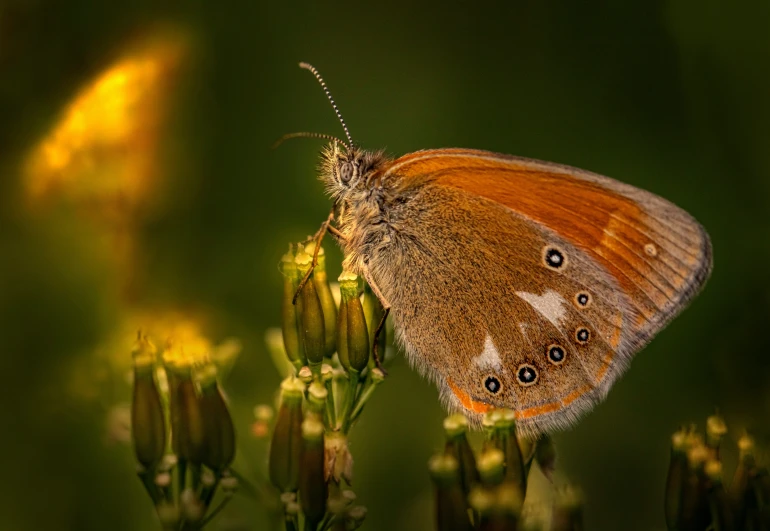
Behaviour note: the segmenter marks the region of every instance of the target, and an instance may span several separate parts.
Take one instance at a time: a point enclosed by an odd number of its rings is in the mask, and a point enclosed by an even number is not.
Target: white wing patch
[[[566,302],[558,293],[552,290],[548,290],[542,295],[537,295],[526,292],[516,292],[516,295],[531,305],[534,309],[558,328],[561,328],[561,321],[564,317],[566,312],[564,306]]]
[[[474,363],[482,370],[494,369],[499,371],[503,365],[499,353],[495,347],[490,336],[487,334],[482,352],[473,359]]]

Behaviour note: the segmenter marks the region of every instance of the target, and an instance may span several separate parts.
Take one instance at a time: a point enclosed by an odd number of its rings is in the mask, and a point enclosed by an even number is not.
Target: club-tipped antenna
[[[332,135],[320,133],[308,132],[297,132],[286,134],[279,138],[271,147],[273,149],[278,148],[284,141],[294,138],[319,138],[338,142],[345,147],[347,151],[350,151],[350,147],[347,143]]]
[[[354,144],[348,129],[344,121],[330,92],[323,79],[315,67],[314,67],[308,63],[300,62],[299,67],[308,70],[314,75],[324,91],[334,110],[342,126],[349,144],[352,148],[353,144]]]

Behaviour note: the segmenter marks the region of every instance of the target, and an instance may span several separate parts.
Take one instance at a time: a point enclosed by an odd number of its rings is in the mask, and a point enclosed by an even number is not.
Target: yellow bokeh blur
[[[24,190],[31,204],[52,197],[83,203],[118,206],[131,211],[146,197],[156,175],[158,138],[165,107],[165,98],[185,49],[180,35],[164,34],[154,37],[121,58],[81,89],[64,111],[61,118],[32,151],[26,163]]]

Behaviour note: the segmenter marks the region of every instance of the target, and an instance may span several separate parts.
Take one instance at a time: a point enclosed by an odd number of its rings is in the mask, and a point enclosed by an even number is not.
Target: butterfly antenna
[[[351,146],[354,144],[348,129],[326,84],[316,68],[309,64],[304,62],[299,63],[300,68],[308,70],[314,75],[324,91],[334,110],[341,124],[350,145]]]
[[[350,147],[347,143],[332,135],[319,133],[307,132],[296,132],[294,133],[286,134],[279,138],[271,147],[272,150],[278,147],[287,140],[294,138],[319,138],[338,142],[344,146],[348,152],[350,151]]]

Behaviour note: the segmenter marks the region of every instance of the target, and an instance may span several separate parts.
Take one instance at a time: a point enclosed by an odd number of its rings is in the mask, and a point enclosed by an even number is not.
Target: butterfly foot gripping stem
[[[315,247],[310,268],[298,285],[292,300],[292,304],[296,305],[297,299],[302,289],[310,278],[318,262],[318,256],[323,238],[327,232],[331,232],[335,237],[344,239],[344,236],[335,228],[330,225],[334,218],[334,211],[332,210],[327,218],[312,238],[308,239],[305,243],[315,242]]]

